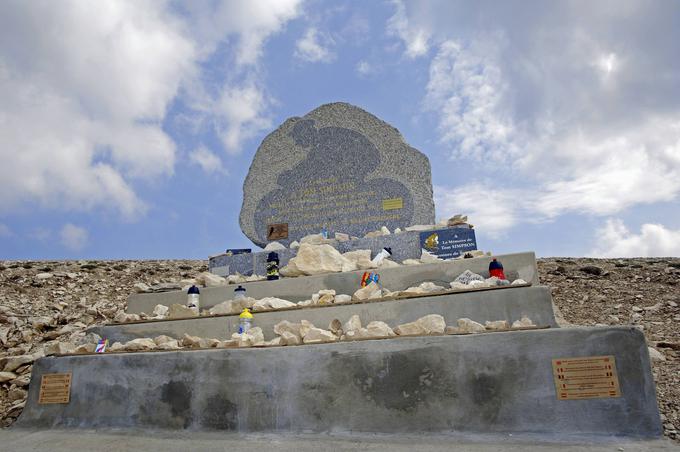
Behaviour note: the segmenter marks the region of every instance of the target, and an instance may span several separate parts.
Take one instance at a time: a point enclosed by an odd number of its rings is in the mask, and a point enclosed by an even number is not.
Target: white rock
[[[264,336],[261,327],[253,327],[246,332],[240,335],[239,347],[253,346],[264,345]]]
[[[521,279],[517,279],[513,281],[512,281],[511,285],[520,285],[527,284],[527,282],[525,280]]]
[[[386,258],[382,260],[378,266],[378,268],[382,269],[387,268],[393,268],[402,266],[398,263],[387,258]]]
[[[460,334],[461,332],[460,328],[452,326],[446,326],[445,330],[445,334]]]
[[[361,250],[356,250],[347,252],[342,254],[342,256],[354,263],[358,269],[370,269],[375,268],[375,264],[371,260],[371,249],[363,249]]]
[[[435,284],[431,282],[424,282],[417,286],[409,287],[401,293],[414,294],[421,294],[433,292],[443,291],[444,287]]]
[[[153,338],[154,343],[159,346],[165,343],[172,342],[170,341],[176,340],[175,338],[165,335],[160,335]]]
[[[465,333],[477,333],[484,332],[487,330],[483,325],[468,318],[461,318],[457,320],[457,322],[460,332]]]
[[[531,319],[526,316],[524,316],[519,320],[513,321],[512,328],[518,328],[535,326]]]
[[[358,315],[354,314],[350,318],[343,326],[343,330],[345,333],[361,329],[362,326],[360,318]]]
[[[178,340],[170,340],[170,341],[162,343],[157,346],[157,349],[162,350],[176,350],[181,349],[181,345],[180,347]]]
[[[122,351],[124,350],[124,346],[122,343],[118,342],[114,342],[113,344],[106,349],[106,352],[117,352]]]
[[[334,236],[336,240],[337,240],[340,242],[345,242],[350,240],[350,236],[348,234],[337,232],[335,232]]]
[[[509,328],[509,324],[508,321],[504,320],[499,320],[495,321],[486,321],[485,324],[485,328],[488,330],[504,330]]]
[[[161,304],[157,304],[154,308],[153,313],[154,316],[159,318],[163,318],[167,316],[169,309],[167,306]]]
[[[281,334],[280,339],[280,345],[299,345],[302,341],[300,337],[288,331],[285,331]]]
[[[6,357],[6,362],[4,367],[1,371],[8,372],[12,372],[18,368],[26,364],[31,364],[36,358],[32,355],[20,355],[18,356],[10,356]]]
[[[300,335],[303,340],[305,336],[310,329],[315,327],[312,323],[304,319],[300,321],[301,326],[300,327]]]
[[[394,233],[394,234],[398,234],[402,232],[401,228],[397,228],[399,227],[395,228]]]
[[[195,279],[198,283],[206,287],[214,287],[223,286],[228,284],[227,279],[217,275],[207,272],[200,273]]]
[[[367,325],[366,329],[369,336],[374,337],[381,337],[396,336],[396,334],[385,322],[379,321],[372,321]]]
[[[369,333],[367,329],[368,328],[361,328],[347,332],[343,335],[343,339],[347,340],[351,340],[370,337]]]
[[[420,265],[423,263],[419,260],[415,259],[407,259],[402,262],[403,265]]]
[[[302,243],[296,256],[290,260],[284,273],[292,275],[299,273],[306,275],[315,275],[334,272],[343,272],[357,270],[356,264],[343,256],[336,249],[331,246],[326,244],[318,245],[313,245]]]
[[[310,306],[314,304],[313,301],[314,300],[309,299],[307,300],[305,300],[297,302],[297,306],[305,307],[306,306]]]
[[[46,355],[56,355],[69,354],[74,353],[76,348],[75,344],[67,342],[54,342],[45,346],[44,349]]]
[[[482,281],[477,280],[473,280],[468,283],[468,287],[471,288],[476,288],[491,287],[492,285],[488,282],[484,280]]]
[[[12,372],[6,372],[2,371],[1,373],[0,371],[0,383],[4,383],[8,381],[13,380],[17,378],[16,374]]]
[[[274,325],[274,333],[282,337],[286,332],[294,335],[301,339],[302,336],[300,330],[303,324],[299,323],[293,323],[289,321],[285,320]]]
[[[135,314],[128,314],[122,311],[121,311],[116,314],[116,315],[113,320],[118,323],[124,323],[134,321],[138,321],[141,319],[139,315]]]
[[[245,277],[239,273],[234,273],[236,274],[231,274],[226,277],[226,280],[227,284],[238,284],[242,283],[246,281]]]
[[[301,239],[300,240],[300,245],[304,244],[317,245],[323,244],[325,239],[324,239],[322,234],[318,233],[320,234],[311,234],[306,236]]]
[[[311,327],[302,340],[305,344],[327,342],[332,342],[337,340],[336,335],[329,331],[314,327]]]
[[[455,290],[468,290],[469,288],[470,287],[466,284],[461,283],[456,281],[454,281],[450,283],[450,287]]]
[[[240,302],[231,300],[227,300],[216,305],[209,309],[209,313],[212,315],[217,315],[232,314],[237,313],[242,311]]]
[[[277,346],[282,345],[281,342],[281,337],[277,337],[269,341],[265,341],[264,344],[266,346]]]
[[[191,309],[186,306],[178,304],[174,304],[170,306],[167,316],[168,319],[184,318],[197,317],[198,313]]]
[[[650,358],[652,362],[659,361],[666,361],[666,359],[664,355],[653,347],[648,347],[648,350]]]
[[[185,333],[180,341],[182,346],[187,347],[193,348],[197,348],[201,347],[201,338],[196,336],[192,336],[186,333]]]
[[[253,311],[274,310],[281,309],[296,306],[296,304],[292,302],[278,298],[274,297],[266,297],[256,301],[253,306]]]
[[[293,249],[299,248],[300,244],[298,241],[293,241],[288,248]]]
[[[149,292],[151,291],[150,286],[144,283],[140,282],[134,284],[134,288],[137,293],[142,293]]]
[[[152,350],[158,347],[152,339],[148,338],[140,338],[129,341],[123,345],[126,351],[137,351]]]
[[[426,334],[440,334],[444,333],[446,323],[443,316],[436,314],[432,314],[421,317],[415,322],[422,327]]]
[[[273,242],[268,243],[263,250],[268,252],[272,251],[276,251],[288,249],[285,246],[276,241],[271,241]]]
[[[383,235],[390,235],[391,233],[389,229],[385,226],[382,226],[380,229]]]
[[[405,230],[408,231],[425,231],[435,229],[438,227],[435,225],[411,225],[413,226],[406,227]]]
[[[362,288],[358,290],[353,294],[352,299],[358,301],[363,301],[371,299],[377,299],[382,297],[382,292],[378,284],[371,282],[371,283]]]
[[[351,295],[343,294],[339,294],[335,296],[334,300],[334,304],[338,304],[347,303],[352,301],[352,299]]]
[[[77,347],[74,352],[76,354],[84,354],[93,353],[95,352],[96,344],[84,344]]]
[[[53,277],[53,274],[51,273],[39,273],[34,277],[39,280],[44,280],[49,279]]]
[[[480,275],[473,272],[469,270],[465,270],[464,272],[460,274],[457,278],[455,278],[454,282],[458,282],[463,284],[467,284],[469,285],[471,281],[477,281],[484,282],[485,278]]]
[[[409,322],[409,323],[398,325],[393,331],[398,335],[404,336],[411,335],[420,335],[425,334],[425,330],[422,325],[417,322]]]
[[[342,335],[343,331],[342,324],[339,319],[333,319],[329,324],[329,325],[328,329],[337,336],[338,336]]]
[[[421,249],[421,254],[420,261],[423,263],[435,263],[442,262],[444,261],[435,255],[424,249]]]

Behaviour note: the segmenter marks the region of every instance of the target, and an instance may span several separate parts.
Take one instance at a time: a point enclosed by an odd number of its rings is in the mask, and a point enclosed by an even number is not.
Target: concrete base
[[[310,299],[312,294],[322,289],[334,289],[339,294],[353,294],[360,286],[363,271],[336,273],[295,278],[283,278],[277,281],[262,281],[242,284],[247,290],[248,296],[258,299],[273,296],[295,302]],[[484,276],[488,276],[488,267],[491,257],[480,257],[471,259],[448,261],[438,263],[407,266],[378,270],[382,286],[392,291],[402,290],[426,281],[431,281],[446,286],[460,274],[467,269]],[[504,264],[507,277],[513,279],[520,278],[534,285],[538,284],[538,274],[534,252],[495,256]],[[170,305],[176,303],[185,304],[187,295],[182,290],[162,293],[134,294],[128,298],[127,313],[151,313],[156,304]],[[233,300],[235,285],[201,289],[201,308],[207,309],[226,300]]]
[[[17,426],[31,428],[68,427],[93,428],[158,428],[208,430],[214,429],[235,432],[311,432],[440,433],[464,432],[616,435],[634,437],[658,437],[662,432],[644,335],[634,328],[614,327],[537,330],[462,336],[423,337],[259,349],[215,349],[211,350],[56,357],[41,358],[34,365],[27,404]],[[607,355],[615,356],[622,397],[561,401],[556,398],[551,362],[553,358]],[[71,401],[67,404],[38,405],[40,381],[43,374],[72,372]]]
[[[525,315],[529,316],[536,325],[556,327],[549,287],[511,287],[482,291],[398,300],[345,305],[335,305],[265,312],[255,312],[255,326],[261,327],[267,340],[274,339],[273,326],[284,319],[294,322],[304,319],[325,330],[333,319],[338,319],[344,323],[354,314],[359,314],[363,325],[375,320],[383,321],[394,327],[399,324],[410,322],[429,314],[442,314],[449,325],[455,325],[458,318],[466,317],[482,323],[488,320],[506,320],[511,323]],[[238,332],[239,320],[237,315],[232,315],[165,321],[156,321],[95,327],[89,330],[111,341],[123,342],[140,337],[154,337],[162,334],[179,338],[185,333],[196,336],[221,339],[231,338],[232,333]]]
[[[183,452],[190,451],[213,452],[235,451],[244,452],[259,452],[267,450],[299,452],[376,451],[405,452],[609,452],[615,451],[638,452],[680,452],[680,446],[666,439],[644,440],[604,437],[568,437],[525,435],[448,435],[444,436],[428,434],[416,435],[340,435],[318,434],[238,434],[219,432],[176,431],[54,430],[37,431],[28,429],[13,428],[0,430],[0,443],[4,451],[35,451],[68,452],[78,451],[99,452],[141,451],[148,452]]]

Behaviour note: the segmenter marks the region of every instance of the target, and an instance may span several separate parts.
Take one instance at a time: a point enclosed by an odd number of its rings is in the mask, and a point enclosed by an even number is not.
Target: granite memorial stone
[[[301,118],[291,118],[264,139],[256,153],[244,183],[244,198],[240,216],[240,224],[243,231],[255,244],[263,247],[276,236],[279,243],[288,244],[309,234],[318,233],[325,228],[331,233],[340,232],[359,237],[384,225],[391,230],[417,224],[434,224],[434,205],[432,193],[430,163],[426,156],[406,143],[398,130],[360,108],[344,103],[334,103],[321,106]]]

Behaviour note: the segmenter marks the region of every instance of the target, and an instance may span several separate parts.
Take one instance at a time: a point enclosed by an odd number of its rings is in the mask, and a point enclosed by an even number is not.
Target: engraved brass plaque
[[[267,228],[268,233],[266,238],[271,241],[273,240],[286,239],[288,238],[288,223],[279,223],[277,224],[269,224]]]
[[[612,398],[621,396],[614,355],[599,356],[572,358],[561,358],[552,360],[553,373],[557,396],[558,400],[572,400],[598,398]]]
[[[384,211],[402,209],[403,207],[403,198],[394,198],[392,199],[383,199],[382,203]]]
[[[41,381],[39,397],[39,404],[62,404],[69,403],[70,399],[70,393],[72,373],[55,373],[53,374],[46,374],[42,376]]]

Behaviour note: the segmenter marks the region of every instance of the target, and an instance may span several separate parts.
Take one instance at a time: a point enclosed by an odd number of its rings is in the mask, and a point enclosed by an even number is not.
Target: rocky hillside
[[[23,355],[41,356],[60,341],[78,342],[84,340],[84,331],[88,326],[110,322],[125,306],[125,300],[136,284],[142,282],[148,285],[177,282],[192,277],[206,269],[205,261],[114,261],[18,262],[0,261],[0,426],[9,426],[20,413],[24,404],[30,378],[32,360],[12,359],[8,357]],[[657,393],[666,435],[680,442],[680,259],[639,259],[607,260],[550,258],[538,261],[542,283],[552,287],[555,302],[565,320],[576,325],[619,325],[632,324],[643,330],[648,340],[654,360],[653,372],[657,383]]]

